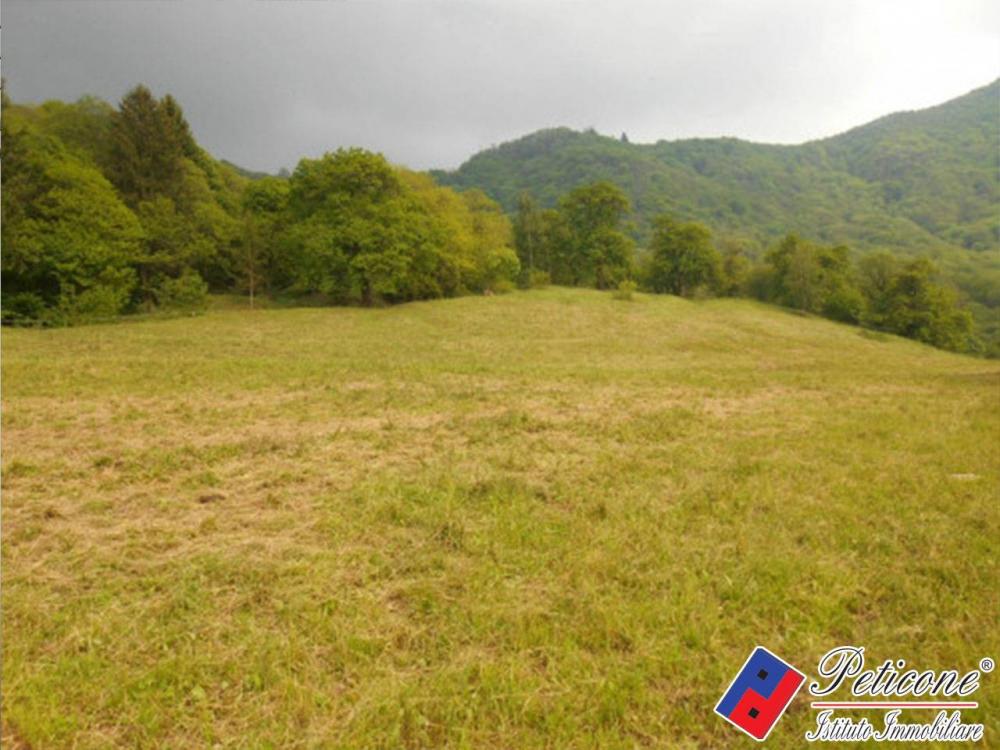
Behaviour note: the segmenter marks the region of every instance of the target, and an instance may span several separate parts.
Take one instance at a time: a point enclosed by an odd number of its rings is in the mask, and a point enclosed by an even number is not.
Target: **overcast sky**
[[[992,0],[823,0],[663,0],[659,2],[375,0],[156,1],[4,0],[2,13],[3,73],[14,101],[71,100],[90,92],[116,103],[131,86],[143,81],[159,95],[170,92],[181,102],[198,140],[214,154],[250,168],[273,171],[340,146],[358,145],[385,153],[391,160],[416,168],[455,167],[476,151],[546,126],[569,125],[646,142],[692,136],[731,135],[758,141],[792,143],[836,133],[892,111],[930,106],[985,84],[1000,75],[1000,4]]]

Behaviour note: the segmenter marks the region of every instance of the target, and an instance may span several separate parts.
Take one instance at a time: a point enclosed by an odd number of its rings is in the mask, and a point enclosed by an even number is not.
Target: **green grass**
[[[1000,367],[745,301],[693,302],[641,295],[629,303],[595,292],[552,289],[490,298],[466,298],[383,309],[220,310],[198,318],[56,330],[10,330],[3,333],[3,711],[5,736],[38,748],[163,747],[505,748],[746,747],[749,741],[711,713],[713,706],[752,647],[761,642],[811,675],[820,654],[839,644],[865,645],[872,661],[901,657],[921,668],[975,669],[981,657],[1000,655],[997,563]],[[771,747],[798,747],[815,714],[801,694],[768,741]],[[997,742],[1000,689],[989,674],[966,720],[987,723],[987,745]]]

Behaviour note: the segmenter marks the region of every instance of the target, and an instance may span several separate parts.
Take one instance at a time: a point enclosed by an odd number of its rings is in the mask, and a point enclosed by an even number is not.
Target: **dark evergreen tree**
[[[139,84],[123,98],[112,120],[110,166],[112,180],[128,204],[133,207],[144,201],[160,196],[174,197],[178,192],[183,173],[182,159],[185,154],[185,136],[190,139],[186,123],[175,105],[157,101],[148,88]]]

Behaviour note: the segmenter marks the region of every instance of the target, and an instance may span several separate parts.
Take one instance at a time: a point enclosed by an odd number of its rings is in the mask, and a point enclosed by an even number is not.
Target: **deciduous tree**
[[[656,219],[654,233],[650,245],[652,253],[648,283],[654,291],[689,296],[698,288],[717,288],[721,279],[721,257],[712,244],[709,230],[699,223],[678,223],[668,216],[662,215]]]

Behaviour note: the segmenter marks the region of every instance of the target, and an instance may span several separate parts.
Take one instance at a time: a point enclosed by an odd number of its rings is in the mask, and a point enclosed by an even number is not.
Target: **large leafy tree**
[[[395,169],[380,155],[357,149],[346,149],[300,163],[290,179],[288,202],[291,225],[288,234],[296,269],[296,286],[304,292],[320,292],[339,300],[375,304],[455,294],[468,289],[484,289],[513,278],[519,264],[510,244],[510,224],[496,205],[478,191],[462,196],[438,187],[428,178]]]
[[[858,263],[858,279],[859,289],[866,299],[866,307],[863,322],[875,328],[884,328],[893,303],[893,284],[902,268],[902,263],[895,257],[883,251],[864,256]]]
[[[711,235],[707,227],[697,223],[679,223],[664,214],[655,219],[655,229],[650,245],[652,255],[647,282],[654,291],[686,296],[690,295],[698,288],[717,288],[722,278],[722,258],[711,242]]]
[[[344,300],[355,300],[368,304],[405,298],[412,286],[411,263],[421,254],[425,241],[415,223],[407,226],[408,207],[398,175],[383,157],[356,148],[326,154],[318,160],[301,160],[290,180],[289,207],[296,225],[293,229],[294,244],[299,256],[298,282],[303,291],[316,291]]]
[[[893,277],[888,287],[883,326],[889,331],[943,348],[960,351],[975,349],[978,345],[973,336],[972,318],[969,313],[958,308],[954,290],[934,282],[938,270],[927,259],[918,259],[907,264]]]
[[[4,319],[10,321],[31,319],[51,323],[74,322],[116,315],[127,307],[135,280],[132,265],[139,251],[142,232],[139,223],[98,170],[80,159],[54,138],[47,137],[17,118],[12,122],[5,111],[3,125],[2,221],[4,296]]]
[[[630,209],[628,198],[620,188],[609,182],[601,181],[577,187],[560,200],[558,219],[550,219],[548,231],[549,239],[550,270],[555,281],[568,284],[610,288],[631,274],[634,254],[633,241],[623,232],[623,222]]]
[[[582,237],[604,228],[619,229],[624,218],[630,209],[629,199],[621,188],[609,181],[599,181],[578,187],[568,193],[560,202],[561,209],[576,235]]]

